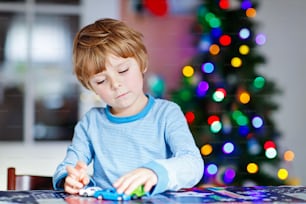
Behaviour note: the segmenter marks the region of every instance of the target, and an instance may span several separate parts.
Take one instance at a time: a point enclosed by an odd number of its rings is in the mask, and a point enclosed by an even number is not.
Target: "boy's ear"
[[[143,70],[143,74],[147,72],[147,67]]]

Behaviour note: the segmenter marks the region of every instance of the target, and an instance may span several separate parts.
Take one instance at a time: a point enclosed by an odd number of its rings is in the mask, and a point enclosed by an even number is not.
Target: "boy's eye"
[[[127,72],[129,69],[128,68],[121,71],[119,71],[120,74],[123,73]]]
[[[97,81],[97,83],[98,85],[103,83],[105,81],[103,80],[99,80],[101,81]]]

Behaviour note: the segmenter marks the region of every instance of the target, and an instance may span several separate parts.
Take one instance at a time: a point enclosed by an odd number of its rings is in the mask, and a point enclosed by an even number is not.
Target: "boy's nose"
[[[111,80],[112,85],[111,83],[113,89],[116,89],[120,87],[121,85],[121,81],[119,77],[112,77],[112,82]]]

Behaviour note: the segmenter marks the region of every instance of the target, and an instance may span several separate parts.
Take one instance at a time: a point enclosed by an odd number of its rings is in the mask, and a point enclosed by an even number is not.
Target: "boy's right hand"
[[[77,194],[79,191],[81,189],[89,183],[89,177],[87,173],[87,166],[84,162],[80,161],[78,161],[75,167],[71,166],[67,166],[66,169],[68,174],[66,178],[65,179],[64,188],[65,192],[72,194]]]

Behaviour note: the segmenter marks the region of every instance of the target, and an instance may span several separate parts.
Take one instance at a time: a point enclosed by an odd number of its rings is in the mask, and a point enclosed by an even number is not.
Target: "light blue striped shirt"
[[[92,184],[105,188],[110,188],[115,181],[120,177],[130,171],[140,167],[148,168],[152,170],[157,174],[158,182],[151,193],[153,194],[160,193],[167,190],[176,190],[191,187],[197,184],[203,176],[204,163],[200,154],[199,150],[196,146],[183,113],[178,105],[170,101],[162,99],[156,99],[149,95],[149,99],[147,104],[141,112],[135,115],[127,117],[117,117],[111,114],[108,107],[104,108],[93,108],[80,120],[76,126],[72,144],[68,147],[66,156],[64,160],[57,168],[53,178],[54,188],[60,191],[59,182],[68,175],[65,168],[66,165],[75,165],[78,160],[82,160],[87,164],[93,163],[93,174],[91,178]]]

